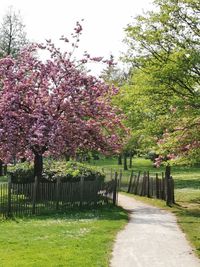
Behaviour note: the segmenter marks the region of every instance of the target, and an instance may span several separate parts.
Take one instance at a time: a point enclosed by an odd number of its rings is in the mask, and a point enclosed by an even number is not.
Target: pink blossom
[[[106,84],[97,78],[82,71],[76,66],[75,62],[66,56],[66,52],[62,53],[54,45],[51,40],[47,40],[46,45],[40,45],[34,44],[22,51],[18,59],[5,58],[0,60],[0,80],[3,86],[0,98],[0,158],[7,161],[11,160],[14,156],[19,158],[24,157],[31,157],[37,153],[41,155],[48,153],[48,155],[60,155],[68,151],[73,155],[80,149],[98,150],[104,153],[108,153],[119,150],[121,143],[120,137],[117,133],[118,128],[124,129],[121,120],[121,115],[117,115],[119,112],[116,108],[111,106],[111,97],[118,92],[116,88],[111,88]],[[37,56],[38,49],[45,49],[50,53],[51,57],[46,62],[42,62]],[[75,31],[78,35],[82,30],[81,25],[77,23]]]

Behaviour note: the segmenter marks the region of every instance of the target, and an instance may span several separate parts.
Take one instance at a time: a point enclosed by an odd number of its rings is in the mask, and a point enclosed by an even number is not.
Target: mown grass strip
[[[64,214],[51,214],[43,216],[20,218],[16,218],[12,220],[8,220],[0,221],[0,228],[2,229],[0,237],[0,261],[2,267],[20,267],[31,266],[35,267],[44,266],[62,266],[73,267],[77,266],[82,267],[105,267],[109,266],[109,260],[111,256],[112,246],[117,232],[124,227],[128,219],[127,213],[119,207],[111,206],[105,207],[100,207],[96,209],[88,209],[80,211],[70,211]]]

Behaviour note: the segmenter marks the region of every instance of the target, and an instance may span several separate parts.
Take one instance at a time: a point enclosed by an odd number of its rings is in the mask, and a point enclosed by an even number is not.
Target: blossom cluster
[[[85,149],[96,150],[106,153],[120,149],[121,140],[117,133],[119,128],[123,128],[121,121],[121,116],[117,114],[117,109],[111,106],[111,96],[116,93],[117,89],[106,84],[101,80],[89,74],[85,71],[77,67],[76,63],[70,58],[66,52],[62,52],[54,46],[54,44],[48,39],[45,45],[41,45],[34,44],[23,50],[17,59],[5,58],[0,60],[0,84],[1,88],[0,95],[0,158],[8,162],[14,158],[30,157],[35,154],[43,155],[45,153],[53,155],[59,155],[68,151],[71,155],[75,154],[77,150]],[[40,49],[50,52],[50,58],[44,62],[38,56],[38,49]],[[78,23],[75,29],[75,35],[80,34],[82,27]],[[103,58],[94,58],[92,59],[100,62]],[[61,37],[67,43],[68,39]]]

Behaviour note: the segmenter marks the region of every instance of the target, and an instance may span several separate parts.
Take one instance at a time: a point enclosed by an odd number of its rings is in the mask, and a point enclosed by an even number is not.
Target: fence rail
[[[14,215],[19,215],[42,214],[42,213],[54,210],[64,210],[69,207],[89,205],[105,204],[111,202],[116,205],[117,197],[117,179],[114,179],[108,182],[90,181],[84,181],[82,178],[80,182],[60,182],[58,178],[57,183],[39,183],[36,178],[34,183],[19,184],[8,182],[9,183],[0,184],[0,215],[4,217]]]

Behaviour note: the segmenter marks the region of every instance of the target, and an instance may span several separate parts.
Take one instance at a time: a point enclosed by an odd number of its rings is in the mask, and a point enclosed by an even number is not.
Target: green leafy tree
[[[131,66],[133,75],[132,80],[132,95],[135,100],[132,106],[132,120],[132,128],[135,120],[138,128],[143,128],[155,139],[162,139],[158,144],[158,152],[165,158],[176,158],[194,163],[199,161],[200,157],[200,138],[199,134],[200,126],[200,23],[200,2],[197,0],[158,0],[153,3],[156,5],[155,11],[148,12],[141,16],[136,17],[132,24],[128,25],[126,29],[128,49],[125,59]],[[138,101],[136,95],[140,96]]]
[[[119,94],[114,99],[115,104],[119,106],[123,111],[126,114],[125,121],[126,126],[131,129],[129,133],[128,139],[124,147],[124,151],[130,155],[136,155],[145,154],[152,150],[152,147],[156,145],[156,140],[161,137],[164,130],[166,126],[166,121],[168,121],[168,116],[165,111],[169,109],[168,108],[169,104],[166,104],[164,100],[161,102],[159,98],[156,102],[154,97],[146,92],[149,90],[148,77],[146,74],[139,70],[140,71],[135,72],[133,76],[127,84],[121,87]]]

